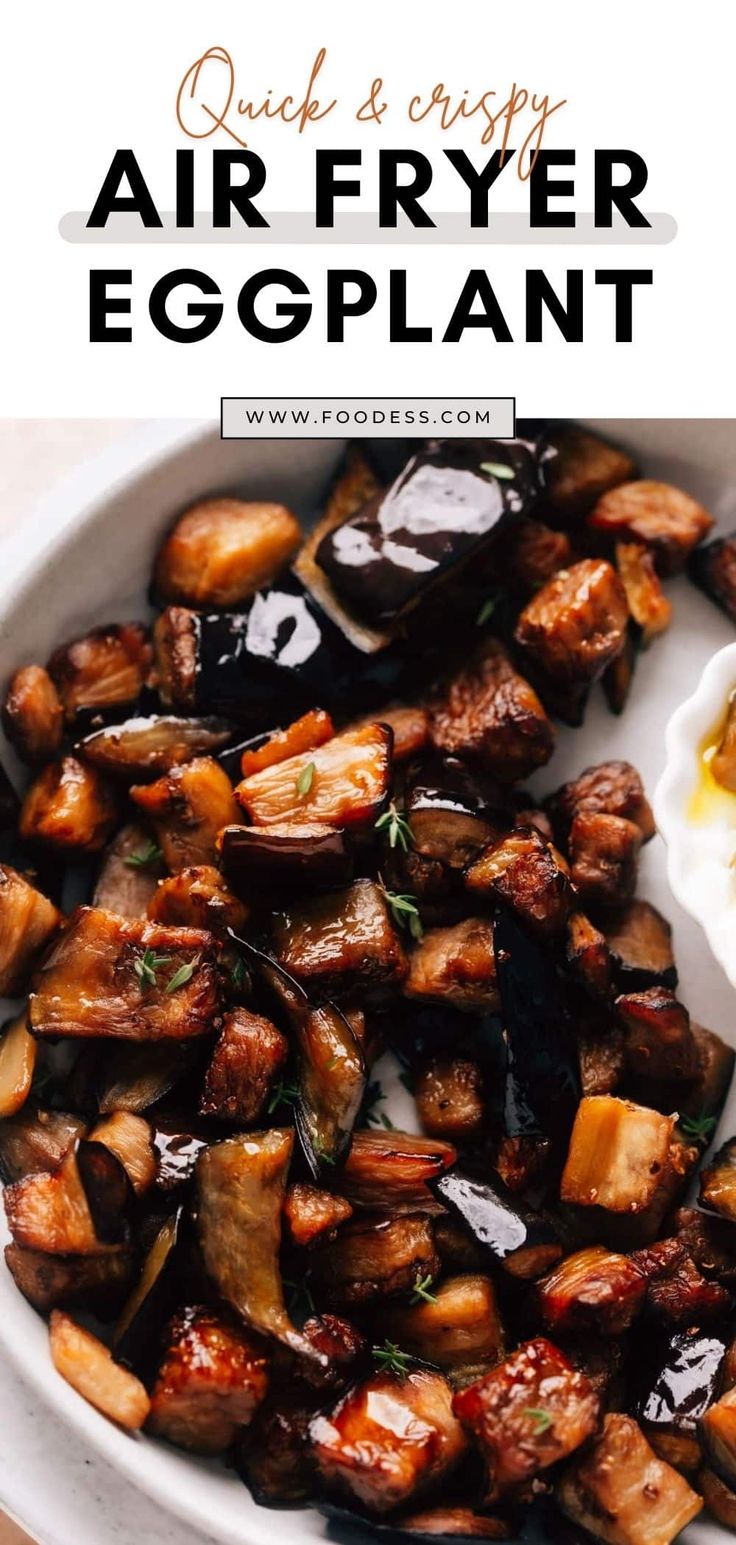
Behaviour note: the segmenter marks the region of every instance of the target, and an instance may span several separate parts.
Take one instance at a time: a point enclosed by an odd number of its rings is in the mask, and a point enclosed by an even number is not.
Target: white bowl
[[[215,429],[197,424],[151,424],[124,445],[106,453],[64,485],[3,549],[0,567],[0,634],[3,680],[19,663],[46,658],[58,641],[100,621],[143,615],[152,559],[162,529],[173,514],[201,495],[232,489],[248,496],[284,499],[305,516],[314,507],[339,456],[342,442],[221,442]],[[20,1295],[0,1262],[0,1352],[15,1363],[37,1393],[79,1436],[80,1444],[94,1447],[134,1486],[140,1487],[163,1507],[226,1545],[271,1545],[280,1538],[297,1544],[325,1536],[325,1521],[314,1511],[279,1512],[258,1508],[241,1482],[221,1467],[192,1458],[152,1440],[126,1436],[86,1404],[54,1371],[49,1361],[46,1326]],[[631,705],[621,719],[611,718],[600,699],[591,705],[583,730],[562,732],[553,763],[536,782],[547,790],[590,763],[617,756],[634,759],[651,789],[662,771],[664,724],[677,703],[695,681],[708,655],[733,636],[731,625],[683,580],[673,586],[676,627],[640,661]],[[637,450],[648,473],[678,481],[716,510],[725,526],[736,526],[736,493],[731,478],[733,429],[725,423],[614,422],[598,426]],[[674,906],[665,881],[662,845],[655,840],[643,855],[641,892],[673,918],[683,997],[694,1014],[735,1041],[733,990],[708,961],[694,923]],[[715,1545],[728,1537],[708,1522],[694,1524],[686,1537],[696,1545]]]

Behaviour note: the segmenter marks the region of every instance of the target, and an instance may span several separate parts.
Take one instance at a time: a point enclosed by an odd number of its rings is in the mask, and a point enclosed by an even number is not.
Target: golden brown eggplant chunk
[[[323,824],[333,827],[374,824],[388,795],[391,769],[391,732],[382,725],[371,723],[360,728],[347,731],[317,748],[276,764],[248,777],[236,787],[235,796],[255,826],[289,823]]]
[[[156,620],[153,631],[154,666],[156,682],[163,704],[185,713],[193,713],[195,708],[197,675],[197,613],[185,607],[171,606],[165,609]]]
[[[529,1481],[583,1444],[597,1429],[600,1402],[587,1378],[575,1370],[566,1357],[548,1341],[541,1337],[524,1344],[476,1383],[454,1394],[453,1409],[465,1427],[472,1431],[488,1465],[490,1486],[487,1499],[490,1503],[515,1486]]]
[[[688,1011],[666,988],[653,987],[641,992],[633,992],[617,997],[615,1006],[625,1031],[625,1048],[627,1065],[634,1074],[646,1078],[684,1082],[692,1081],[698,1075],[699,1063],[696,1043],[692,1033]]]
[[[571,879],[584,905],[604,908],[617,908],[625,906],[632,900],[638,878],[638,858],[642,840],[640,828],[632,821],[615,816],[584,810],[573,819],[569,840],[570,869]]]
[[[102,710],[134,702],[146,680],[151,660],[151,648],[145,631],[139,624],[122,624],[98,628],[56,650],[49,662],[48,669],[60,696],[67,722],[73,723],[80,710]]]
[[[179,517],[160,549],[154,569],[154,586],[163,599],[199,608],[236,606],[270,583],[295,554],[301,539],[301,527],[292,512],[281,504],[218,497],[200,501]]]
[[[615,539],[642,543],[652,550],[657,570],[662,575],[667,576],[681,571],[694,547],[703,540],[713,526],[713,518],[701,504],[682,490],[665,483],[652,480],[638,480],[625,483],[603,495],[588,518],[590,527]]]
[[[101,1037],[145,1041],[186,1039],[214,1032],[218,1027],[218,983],[213,936],[200,930],[167,927],[123,918],[99,908],[81,907],[74,913],[39,970],[30,1003],[30,1028],[38,1036]]]
[[[334,737],[335,731],[331,716],[324,710],[315,707],[283,729],[274,731],[265,739],[246,747],[241,756],[241,771],[243,780],[263,770],[323,745]]]
[[[329,1300],[337,1306],[360,1305],[413,1292],[417,1281],[432,1281],[439,1273],[439,1259],[436,1253],[430,1219],[416,1215],[390,1216],[373,1215],[365,1219],[353,1219],[342,1228],[335,1240],[315,1254],[315,1272]]]
[[[196,1172],[198,1230],[206,1268],[221,1295],[255,1331],[274,1336],[298,1354],[314,1355],[305,1339],[293,1326],[285,1309],[279,1263],[282,1209],[294,1139],[292,1130],[275,1129],[226,1140],[202,1150],[197,1161]]]
[[[700,1202],[703,1207],[732,1222],[736,1222],[736,1139],[732,1138],[723,1144],[701,1172],[700,1179]]]
[[[310,1438],[321,1479],[328,1488],[349,1496],[372,1513],[384,1514],[414,1499],[448,1475],[464,1454],[468,1443],[453,1412],[450,1386],[440,1373],[418,1370],[401,1377],[380,1372],[345,1395],[331,1412],[317,1415],[310,1424]]]
[[[699,1269],[706,1277],[721,1282],[732,1290],[736,1285],[736,1238],[729,1222],[695,1208],[686,1206],[678,1209],[671,1221],[673,1235],[684,1247]],[[736,1384],[736,1359],[735,1355],[732,1383]]]
[[[548,761],[554,748],[554,732],[540,699],[525,678],[518,673],[501,644],[493,640],[488,642],[450,682],[443,696],[431,709],[431,738],[435,748],[449,755],[457,755],[477,763],[501,782],[508,783],[520,780]]]
[[[497,1012],[500,1002],[497,985],[492,925],[484,918],[470,918],[449,926],[428,929],[410,951],[408,973],[403,989],[406,996],[421,1001],[448,1003],[457,1008],[474,1012]]]
[[[148,1431],[184,1449],[204,1455],[222,1454],[229,1448],[239,1429],[247,1426],[264,1397],[268,1386],[268,1344],[221,1314],[199,1307],[180,1310],[169,1327],[165,1339],[165,1352],[151,1396]]]
[[[224,1016],[222,1031],[206,1071],[200,1104],[200,1114],[228,1121],[234,1125],[253,1126],[265,1115],[273,1086],[288,1056],[288,1043],[286,1037],[268,1018],[237,1006]]]
[[[402,981],[408,969],[405,951],[390,918],[388,906],[382,888],[370,879],[360,879],[347,889],[307,901],[277,915],[273,927],[274,955],[280,966],[308,990],[318,988],[323,996],[344,996],[354,990],[372,985],[387,985]]]
[[[354,1205],[367,1208],[388,1207],[397,1213],[411,1210],[433,1212],[438,1209],[428,1189],[428,1182],[445,1172],[456,1160],[456,1150],[451,1143],[392,1129],[364,1129],[354,1131],[351,1147],[338,1180],[341,1192]]]
[[[727,1316],[732,1304],[731,1294],[719,1284],[705,1279],[681,1239],[667,1238],[633,1252],[631,1261],[645,1277],[647,1284],[647,1308],[657,1323],[685,1327],[709,1320],[722,1319]]]
[[[402,763],[424,751],[430,739],[430,718],[426,708],[416,705],[392,704],[381,708],[370,716],[364,716],[349,727],[357,728],[376,722],[386,725],[392,731],[392,754],[394,763]]]
[[[510,535],[508,560],[509,571],[514,585],[526,596],[532,596],[561,569],[569,566],[573,556],[570,540],[564,532],[555,530],[536,518],[524,517],[516,524]]]
[[[150,920],[165,925],[203,929],[222,939],[230,929],[242,932],[248,920],[249,912],[247,905],[230,890],[218,869],[211,865],[202,864],[188,867],[157,883],[156,889],[148,904],[147,915]]]
[[[26,1006],[19,1015],[5,1024],[0,1035],[0,1118],[12,1117],[23,1107],[30,1092],[36,1061],[37,1045],[28,1029],[28,1012]]]
[[[601,1025],[584,1024],[578,1028],[576,1037],[581,1089],[584,1096],[613,1094],[619,1086],[625,1073],[624,1041],[622,1029],[614,1022],[606,1017]]]
[[[550,433],[547,451],[542,460],[546,495],[556,512],[571,521],[587,513],[604,493],[631,479],[635,472],[634,463],[627,453],[596,435],[575,425],[564,424]]]
[[[640,829],[642,840],[647,842],[655,833],[654,817],[646,797],[640,775],[630,763],[622,760],[613,760],[589,767],[576,779],[563,785],[545,801],[558,841],[564,848],[574,818],[583,811],[615,816],[634,822]]]
[[[304,1323],[303,1334],[313,1348],[326,1360],[326,1365],[301,1360],[294,1365],[294,1377],[321,1391],[340,1389],[353,1382],[357,1367],[365,1358],[367,1343],[365,1336],[348,1321],[333,1314],[310,1316]]]
[[[604,1419],[602,1432],[593,1443],[566,1471],[558,1487],[558,1502],[567,1516],[607,1545],[669,1545],[701,1510],[702,1500],[677,1471],[657,1457],[635,1421],[624,1413],[609,1413]]]
[[[63,710],[56,688],[46,670],[37,665],[29,665],[16,671],[10,681],[2,709],[2,726],[8,739],[22,760],[31,764],[48,761],[56,756],[60,748],[63,731]]]
[[[640,1213],[648,1207],[662,1183],[668,1164],[674,1118],[624,1100],[605,1095],[582,1098],[577,1112],[561,1182],[560,1196],[563,1201],[586,1207],[596,1206],[615,1213]]]
[[[544,1323],[553,1332],[591,1330],[606,1336],[618,1336],[629,1328],[642,1307],[647,1289],[647,1280],[643,1272],[627,1256],[609,1251],[602,1246],[591,1246],[563,1259],[536,1287],[536,1301]]]
[[[33,1173],[7,1187],[4,1193],[5,1212],[14,1242],[23,1248],[64,1255],[96,1255],[116,1246],[108,1246],[98,1238],[77,1164],[76,1152],[70,1151],[64,1159],[59,1169],[52,1173],[44,1172]]]
[[[202,755],[213,754],[227,744],[233,733],[224,721],[213,718],[188,718],[160,715],[148,717],[136,717],[98,730],[86,736],[77,746],[78,753],[104,773],[124,779],[129,782],[159,776]]]
[[[705,1414],[699,1422],[699,1434],[706,1461],[727,1486],[736,1486],[736,1389],[729,1389]]]
[[[628,618],[625,592],[616,571],[604,559],[583,559],[557,574],[532,597],[518,619],[514,635],[519,647],[553,680],[592,681],[622,649]]]
[[[454,1143],[470,1142],[482,1133],[487,1114],[483,1071],[479,1064],[465,1057],[434,1059],[415,1076],[414,1091],[418,1114],[423,1130],[432,1138],[444,1139]]]
[[[0,869],[0,997],[18,997],[27,987],[30,974],[37,957],[61,923],[61,915],[56,906],[39,891],[23,876],[4,864]]]
[[[27,790],[23,803],[19,825],[20,834],[25,840],[43,842],[63,851],[78,849],[96,853],[104,846],[118,820],[118,802],[115,794],[96,769],[72,756],[65,756],[59,761],[48,764]]]
[[[353,1207],[345,1197],[334,1194],[307,1183],[298,1182],[287,1187],[284,1205],[284,1216],[289,1238],[294,1245],[303,1248],[332,1239],[340,1225],[346,1222],[353,1215]]]
[[[152,1130],[148,1122],[139,1115],[124,1110],[117,1110],[100,1118],[89,1135],[90,1141],[104,1144],[120,1161],[127,1174],[136,1195],[144,1195],[156,1181],[157,1162],[153,1144]]]
[[[736,1531],[736,1492],[717,1476],[714,1471],[705,1466],[699,1470],[696,1482],[697,1488],[702,1497],[706,1509],[716,1520],[730,1530]]]
[[[93,906],[114,912],[123,917],[144,920],[147,916],[148,904],[155,892],[159,875],[163,873],[162,854],[144,827],[133,824],[123,826],[103,853],[93,896]]]
[[[677,984],[677,976],[672,947],[672,930],[670,924],[655,908],[645,901],[635,900],[622,912],[604,924],[605,937],[612,959],[619,989],[636,991],[655,986],[674,990]]]
[[[572,973],[591,996],[603,999],[607,998],[610,992],[612,968],[611,956],[606,937],[583,912],[576,911],[568,918],[566,936],[566,959]]]
[[[468,1274],[449,1278],[437,1285],[428,1300],[387,1305],[381,1322],[390,1338],[412,1355],[442,1368],[454,1387],[472,1382],[501,1360],[504,1354],[504,1330],[491,1278],[480,1274]]]
[[[190,866],[214,864],[217,834],[225,825],[239,823],[240,816],[228,776],[218,762],[210,757],[197,757],[187,764],[175,768],[152,784],[131,786],[130,795],[136,805],[153,823],[166,865],[173,874]]]
[[[125,1251],[92,1256],[69,1256],[51,1255],[44,1251],[25,1249],[14,1243],[6,1246],[4,1254],[6,1264],[19,1290],[31,1305],[44,1315],[56,1308],[68,1308],[78,1306],[104,1320],[112,1318],[119,1310],[132,1281],[134,1264],[133,1252]]]
[[[638,631],[637,642],[639,647],[647,648],[656,636],[667,630],[672,619],[672,605],[664,595],[651,552],[647,547],[639,543],[617,543],[615,551],[617,568],[624,588],[631,617]]]
[[[553,847],[533,828],[516,827],[499,841],[485,849],[465,870],[464,884],[473,896],[486,898],[491,904],[496,900],[508,906],[537,933],[545,937],[551,937],[561,932],[565,925],[573,903],[567,866]]]
[[[78,1325],[64,1311],[53,1309],[49,1329],[49,1343],[51,1359],[56,1370],[81,1396],[103,1414],[129,1431],[138,1431],[144,1424],[150,1411],[150,1401],[144,1386],[132,1373],[115,1363],[109,1349],[89,1332]]]
[[[7,1182],[13,1182],[40,1171],[51,1172],[57,1169],[68,1152],[85,1131],[86,1123],[78,1116],[60,1111],[39,1109],[28,1102],[16,1116],[0,1121],[0,1170]]]
[[[550,1140],[540,1134],[532,1134],[512,1136],[504,1133],[499,1143],[494,1162],[494,1167],[508,1191],[515,1194],[525,1192],[543,1174],[552,1155],[552,1145]]]
[[[315,1408],[316,1396],[302,1386],[295,1389],[280,1389],[265,1400],[238,1443],[235,1455],[236,1468],[257,1502],[266,1507],[287,1507],[303,1504],[313,1498],[316,1482],[316,1468],[309,1438],[309,1427]]]
[[[725,723],[718,746],[712,758],[710,766],[714,778],[719,785],[731,792],[736,791],[736,697],[729,701]]]

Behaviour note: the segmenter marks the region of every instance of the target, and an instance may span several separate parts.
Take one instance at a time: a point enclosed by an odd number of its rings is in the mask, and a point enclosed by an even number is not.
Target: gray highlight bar
[[[290,398],[222,397],[221,402],[221,438],[226,439],[295,439],[369,438],[378,435],[383,438],[425,437],[462,438],[477,435],[494,438],[511,438],[515,432],[515,399],[511,397],[473,398],[398,397],[380,398]]]
[[[527,213],[499,212],[491,215],[488,228],[471,227],[466,213],[448,212],[434,214],[435,227],[417,229],[405,221],[392,230],[380,226],[375,211],[338,214],[333,228],[316,228],[312,212],[279,212],[267,214],[268,227],[248,228],[241,225],[214,229],[210,213],[196,213],[192,227],[178,228],[174,212],[161,212],[162,227],[144,228],[136,213],[114,212],[103,229],[88,229],[86,213],[75,211],[62,215],[58,231],[67,242],[95,244],[176,244],[189,246],[198,244],[259,245],[450,245],[487,246],[512,245],[575,246],[643,246],[669,244],[677,234],[677,221],[668,213],[648,213],[649,227],[631,228],[620,218],[609,228],[596,227],[593,212],[577,213],[575,227],[532,229]]]

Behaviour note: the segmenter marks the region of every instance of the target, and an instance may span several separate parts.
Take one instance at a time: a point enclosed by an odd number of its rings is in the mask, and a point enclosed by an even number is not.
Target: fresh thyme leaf
[[[379,1112],[378,1114],[381,1124],[388,1130],[395,1130],[394,1124],[389,1116],[384,1112]]]
[[[486,598],[479,610],[476,620],[476,626],[483,626],[491,617],[495,609],[497,602],[497,597],[493,595]]]
[[[303,797],[307,795],[311,789],[316,769],[316,765],[314,761],[310,761],[303,769],[296,781],[296,789],[298,794]]]
[[[382,1371],[404,1376],[409,1373],[410,1363],[410,1355],[400,1350],[396,1343],[386,1340],[381,1347],[375,1345],[372,1349],[372,1356]]]
[[[404,852],[408,851],[409,846],[414,840],[410,825],[404,815],[397,807],[393,800],[386,811],[375,822],[375,830],[387,833],[390,848],[394,850],[398,845]]]
[[[433,1303],[437,1303],[437,1297],[430,1291],[433,1281],[432,1275],[422,1276],[418,1274],[414,1284],[412,1295],[410,1301],[412,1305],[419,1304],[420,1302]]]
[[[282,1278],[283,1285],[290,1290],[287,1306],[290,1314],[294,1314],[303,1308],[311,1315],[315,1310],[315,1302],[306,1279],[298,1281]]]
[[[335,1156],[326,1150],[319,1138],[315,1138],[312,1142],[313,1151],[317,1159],[322,1163],[330,1166],[334,1166],[336,1162]]]
[[[414,939],[418,940],[423,937],[423,928],[417,904],[417,898],[413,894],[405,893],[395,893],[388,890],[382,885],[383,894],[391,912],[394,922],[402,929],[407,928]]]
[[[127,856],[124,860],[125,865],[132,868],[147,868],[152,867],[162,859],[163,855],[161,849],[153,840],[149,840],[145,847]]]
[[[137,976],[142,990],[148,987],[157,987],[156,973],[158,969],[169,962],[171,957],[167,955],[157,956],[151,948],[147,947],[143,952],[133,963],[133,968]]]
[[[166,995],[172,994],[192,978],[196,967],[196,958],[190,962],[183,963],[173,975],[167,984],[165,990]]]
[[[548,1411],[543,1408],[533,1408],[529,1407],[523,1409],[523,1415],[529,1418],[534,1423],[535,1435],[539,1435],[546,1431],[552,1424],[552,1416]]]
[[[515,476],[513,468],[507,464],[503,464],[498,462],[485,462],[480,464],[480,470],[483,471],[499,480],[513,480]]]
[[[299,1098],[300,1091],[296,1086],[288,1084],[280,1079],[274,1086],[267,1108],[267,1114],[273,1114],[280,1104],[294,1104]]]
[[[708,1141],[716,1127],[717,1121],[715,1116],[710,1116],[703,1109],[697,1117],[684,1116],[680,1118],[678,1124],[685,1135],[696,1141]]]
[[[325,1071],[331,1071],[337,1066],[340,1059],[337,1055],[333,1055],[327,1062],[325,1065]]]
[[[237,991],[241,989],[246,979],[246,969],[245,962],[242,956],[236,955],[232,963],[230,969],[230,981],[233,989]]]

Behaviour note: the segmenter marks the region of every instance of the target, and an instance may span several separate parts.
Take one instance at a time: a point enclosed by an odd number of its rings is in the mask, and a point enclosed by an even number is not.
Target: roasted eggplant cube
[[[606,937],[583,912],[577,911],[570,915],[567,922],[565,954],[568,966],[576,979],[592,997],[604,999],[610,995],[612,968],[611,955]]]
[[[68,1152],[57,1171],[29,1174],[5,1188],[3,1200],[9,1228],[14,1242],[22,1248],[63,1255],[96,1255],[117,1245],[108,1245],[98,1237],[77,1163],[76,1152]]]
[[[652,987],[675,989],[677,983],[677,974],[672,947],[672,930],[670,924],[655,908],[645,901],[634,900],[620,913],[605,922],[604,933],[613,964],[617,984],[620,990],[636,992]]]
[[[456,1388],[460,1382],[467,1384],[497,1363],[504,1354],[504,1330],[492,1281],[487,1275],[468,1274],[448,1278],[436,1286],[427,1300],[387,1306],[385,1322],[389,1337],[414,1356],[442,1368]]]
[[[316,1482],[316,1468],[309,1437],[309,1426],[315,1410],[315,1394],[301,1386],[295,1389],[279,1389],[277,1393],[266,1398],[238,1443],[235,1455],[236,1468],[257,1502],[266,1507],[288,1507],[303,1504],[313,1498]]]
[[[615,539],[642,543],[652,550],[658,572],[665,576],[680,572],[693,548],[706,537],[713,525],[713,518],[700,503],[680,489],[668,484],[651,480],[639,480],[622,484],[601,497],[588,519],[590,527]]]
[[[39,955],[61,923],[61,915],[56,906],[44,896],[22,875],[4,864],[0,869],[0,995],[4,997],[19,997],[27,988],[31,971]]]
[[[346,1319],[332,1314],[311,1315],[304,1323],[303,1332],[305,1339],[320,1356],[320,1361],[293,1360],[295,1378],[322,1392],[322,1399],[326,1391],[342,1389],[354,1382],[356,1374],[365,1361],[368,1344],[365,1336]]]
[[[640,1390],[637,1401],[636,1416],[646,1437],[661,1458],[679,1470],[694,1472],[702,1461],[696,1424],[718,1397],[726,1349],[723,1337],[702,1332],[697,1326],[675,1332],[665,1344],[654,1344],[646,1358],[646,1370],[639,1380]]]
[[[610,1015],[602,1016],[600,1021],[587,1021],[577,1025],[576,1040],[581,1091],[584,1096],[613,1094],[622,1082],[626,1069],[623,1032]]]
[[[347,1199],[307,1183],[298,1182],[289,1186],[286,1193],[283,1210],[288,1236],[295,1246],[304,1248],[333,1238],[338,1228],[353,1215],[353,1207]]]
[[[75,912],[41,966],[30,1002],[30,1026],[35,1036],[102,1037],[146,1041],[189,1038],[211,1033],[216,1029],[219,1001],[214,942],[210,934],[197,930],[173,928],[126,919],[101,909],[82,907]]]
[[[222,1315],[203,1308],[189,1308],[177,1315],[167,1333],[165,1354],[151,1396],[148,1430],[177,1446],[204,1455],[222,1454],[229,1448],[239,1429],[247,1426],[266,1392],[268,1381],[268,1349],[266,1343]]]
[[[584,905],[606,909],[623,907],[633,898],[638,876],[638,858],[642,840],[640,828],[632,821],[615,816],[583,810],[573,820],[569,840],[570,872],[572,881]]]
[[[562,1247],[551,1224],[510,1192],[498,1176],[490,1175],[481,1180],[455,1169],[433,1181],[431,1187],[435,1195],[462,1224],[470,1238],[488,1260],[489,1255],[510,1276],[523,1280],[530,1280],[540,1276],[562,1256]]]
[[[108,839],[118,820],[118,802],[113,790],[96,769],[72,756],[66,756],[59,761],[47,764],[25,793],[19,825],[20,836],[30,841],[44,843],[62,851],[80,849],[89,852],[99,851]]]
[[[309,822],[296,822],[264,826],[226,826],[218,838],[219,860],[233,888],[247,899],[253,900],[265,894],[291,896],[296,892],[309,892],[339,888],[348,884],[353,876],[353,857],[342,831],[326,825]]]
[[[314,708],[290,724],[287,728],[274,731],[265,738],[259,738],[258,743],[245,748],[241,757],[241,771],[244,778],[323,745],[334,737],[335,732],[331,717],[325,710]]]
[[[694,1207],[680,1207],[673,1217],[671,1224],[674,1236],[683,1246],[705,1277],[721,1282],[732,1290],[736,1284],[736,1238],[729,1222]],[[733,1382],[736,1383],[736,1368]]]
[[[7,1182],[13,1182],[36,1172],[51,1172],[57,1170],[65,1157],[85,1131],[87,1125],[80,1116],[61,1111],[41,1109],[29,1100],[17,1115],[0,1121],[0,1171]]]
[[[124,917],[142,920],[146,918],[148,905],[155,892],[159,876],[164,872],[160,851],[143,826],[131,824],[123,826],[103,853],[93,895],[93,905]]]
[[[632,992],[616,998],[616,1009],[625,1031],[625,1047],[627,1064],[631,1072],[642,1078],[687,1082],[697,1077],[699,1065],[696,1042],[691,1030],[689,1013],[667,988],[652,987],[640,992]]]
[[[301,539],[301,529],[295,516],[284,505],[220,497],[201,501],[180,516],[165,540],[156,560],[154,579],[155,589],[164,600],[200,608],[236,606],[272,581],[294,556]]]
[[[205,1075],[200,1107],[200,1114],[228,1121],[231,1125],[254,1126],[266,1112],[271,1090],[288,1056],[288,1042],[282,1032],[267,1018],[239,1007],[224,1015],[223,1028]]]
[[[149,717],[136,717],[95,731],[84,738],[77,747],[79,754],[103,772],[129,782],[157,777],[200,756],[214,754],[228,743],[233,733],[224,721],[213,718],[186,718],[174,716],[156,715]]]
[[[315,1273],[327,1298],[337,1306],[370,1305],[372,1301],[411,1294],[418,1281],[433,1281],[439,1274],[439,1260],[435,1249],[430,1220],[423,1216],[409,1214],[396,1217],[353,1218],[340,1231],[336,1239],[315,1253]]]
[[[681,1240],[674,1238],[667,1238],[635,1251],[631,1259],[647,1279],[647,1310],[657,1324],[691,1326],[705,1321],[722,1320],[728,1315],[732,1304],[731,1294],[717,1282],[709,1281],[703,1276]]]
[[[595,434],[576,425],[564,424],[553,428],[546,439],[541,459],[541,466],[545,496],[559,517],[574,522],[587,513],[605,492],[632,478],[636,467],[628,454]]]
[[[385,1514],[409,1502],[437,1484],[455,1468],[467,1448],[467,1440],[452,1409],[452,1394],[446,1379],[438,1372],[417,1370],[400,1377],[390,1373],[378,1373],[343,1396],[333,1410],[316,1415],[310,1426],[311,1444],[322,1482],[328,1489],[346,1494],[370,1513]]]
[[[455,1163],[456,1151],[450,1142],[390,1129],[383,1130],[377,1128],[354,1131],[350,1151],[346,1158],[339,1181],[341,1190],[355,1205],[367,1208],[380,1208],[389,1203],[397,1213],[418,1210],[429,1212],[436,1211],[436,1205],[428,1189],[429,1182],[441,1175]]]
[[[647,1278],[627,1256],[607,1250],[602,1246],[590,1246],[562,1260],[536,1287],[536,1302],[545,1325],[553,1332],[592,1331],[605,1336],[618,1336],[629,1328],[642,1307],[647,1289]]]
[[[404,986],[405,995],[421,1002],[448,1003],[461,1010],[494,1013],[499,1007],[492,925],[484,918],[469,918],[451,926],[428,929],[410,952],[408,973]]]
[[[561,1200],[584,1207],[597,1206],[615,1213],[637,1213],[645,1210],[654,1198],[667,1170],[674,1119],[642,1106],[611,1096],[590,1096],[581,1101],[575,1121],[561,1183]]]
[[[151,649],[145,630],[137,624],[124,624],[98,628],[58,649],[49,660],[48,669],[60,696],[67,722],[73,725],[80,711],[99,711],[134,703],[144,685],[151,662]]]
[[[358,723],[349,727],[354,728],[373,722],[378,722],[387,726],[391,731],[393,739],[393,761],[403,763],[423,752],[429,742],[430,734],[430,721],[427,709],[418,705],[391,704],[387,706],[382,705],[373,715],[363,717]]]
[[[555,576],[535,595],[520,614],[514,635],[519,646],[550,678],[565,681],[590,681],[595,679],[622,649],[628,618],[628,610],[624,589],[616,572],[606,560],[584,559]]]
[[[496,1500],[511,1488],[530,1481],[576,1449],[596,1432],[600,1402],[587,1378],[575,1370],[566,1357],[546,1339],[540,1337],[524,1344],[476,1383],[456,1393],[453,1400],[454,1413],[474,1435],[490,1471],[488,1501]]]
[[[616,566],[624,588],[631,618],[636,630],[636,641],[639,647],[647,648],[655,637],[668,629],[672,616],[672,605],[664,595],[651,552],[646,546],[638,543],[616,543]]]
[[[552,937],[561,932],[567,921],[573,902],[567,867],[551,845],[533,828],[515,827],[508,835],[482,852],[465,871],[465,885],[474,897],[484,897],[492,904],[497,901],[511,908],[520,919],[543,937]]]
[[[28,1029],[27,1007],[24,1007],[20,1014],[3,1025],[0,1031],[0,1118],[4,1119],[13,1116],[22,1109],[29,1095],[34,1074],[38,1046]]]
[[[691,1021],[691,1030],[696,1044],[698,1067],[697,1077],[692,1087],[679,1102],[680,1118],[686,1118],[685,1132],[704,1141],[710,1137],[727,1097],[733,1074],[735,1055],[733,1048],[714,1032]]]
[[[736,1389],[730,1389],[702,1416],[699,1425],[700,1440],[707,1462],[713,1471],[730,1487],[736,1487]]]
[[[523,596],[531,596],[551,579],[560,569],[568,567],[573,557],[571,544],[568,536],[536,519],[527,517],[517,523],[510,538],[509,569],[513,583]]]
[[[202,864],[213,864],[216,854],[216,838],[222,828],[241,819],[230,781],[218,762],[213,757],[198,757],[183,766],[177,767],[152,784],[133,786],[130,791],[134,803],[153,823],[166,865],[171,872]]]
[[[702,1497],[706,1509],[716,1520],[727,1528],[736,1531],[736,1492],[728,1486],[710,1468],[702,1467],[697,1476],[697,1487]]]
[[[558,1500],[565,1514],[598,1540],[610,1545],[669,1545],[701,1510],[702,1500],[677,1471],[657,1457],[636,1422],[625,1414],[616,1412],[605,1416],[602,1431],[592,1444],[566,1471],[558,1488]]]
[[[198,613],[185,607],[171,606],[165,609],[157,619],[153,629],[154,673],[160,697],[164,704],[185,713],[194,713],[197,705],[197,693],[200,664],[200,641],[201,621]]]
[[[147,907],[147,916],[152,921],[167,925],[203,929],[222,939],[230,929],[242,934],[250,914],[247,905],[230,891],[219,870],[210,865],[196,865],[180,870],[169,878],[159,881]]]
[[[688,568],[691,578],[732,620],[736,620],[736,533],[729,534],[691,552]]]
[[[144,1425],[150,1410],[149,1398],[144,1386],[133,1374],[116,1363],[108,1347],[60,1310],[54,1309],[51,1315],[49,1330],[49,1348],[52,1363],[58,1373],[85,1399],[103,1414],[127,1430],[136,1432]]]
[[[470,1143],[482,1133],[487,1114],[484,1074],[478,1062],[459,1056],[446,1059],[434,1059],[414,1077],[414,1094],[422,1129],[432,1137],[441,1138],[458,1143]]]
[[[554,733],[539,696],[514,666],[502,645],[493,639],[487,643],[451,681],[431,711],[431,737],[435,748],[448,755],[468,758],[503,783],[512,783],[526,777],[550,759],[554,746]]]
[[[391,920],[385,896],[380,886],[369,880],[358,880],[349,889],[315,899],[277,915],[273,929],[274,954],[280,965],[307,989],[317,988],[324,996],[343,995],[360,987],[398,983],[406,976],[407,964],[404,948]]]
[[[79,1307],[92,1312],[101,1320],[109,1320],[119,1311],[132,1279],[134,1264],[132,1252],[123,1251],[90,1256],[52,1255],[45,1251],[22,1248],[14,1243],[5,1247],[5,1262],[19,1290],[31,1305],[45,1316],[54,1308]]]
[[[391,751],[391,731],[376,723],[339,735],[312,752],[306,752],[254,774],[237,785],[235,796],[255,826],[282,825],[288,823],[325,825],[335,827],[374,824],[386,799],[390,785]]]
[[[436,860],[454,870],[461,869],[508,824],[497,808],[503,804],[503,798],[496,786],[489,783],[484,774],[471,771],[458,758],[433,754],[411,764],[407,770],[404,791],[406,818],[410,828],[412,847],[426,859]]]
[[[583,812],[611,815],[631,821],[639,827],[643,841],[649,840],[655,833],[654,817],[646,797],[640,775],[630,762],[614,760],[588,767],[577,779],[563,785],[545,802],[558,842],[565,848],[574,817]]]
[[[732,1222],[736,1222],[736,1138],[732,1138],[723,1144],[712,1158],[707,1167],[702,1170],[700,1177],[700,1202],[703,1207]]]
[[[10,681],[2,708],[2,726],[8,739],[23,760],[31,764],[48,761],[56,756],[60,748],[63,731],[63,709],[55,686],[46,670],[37,665],[28,665],[17,670]]]

